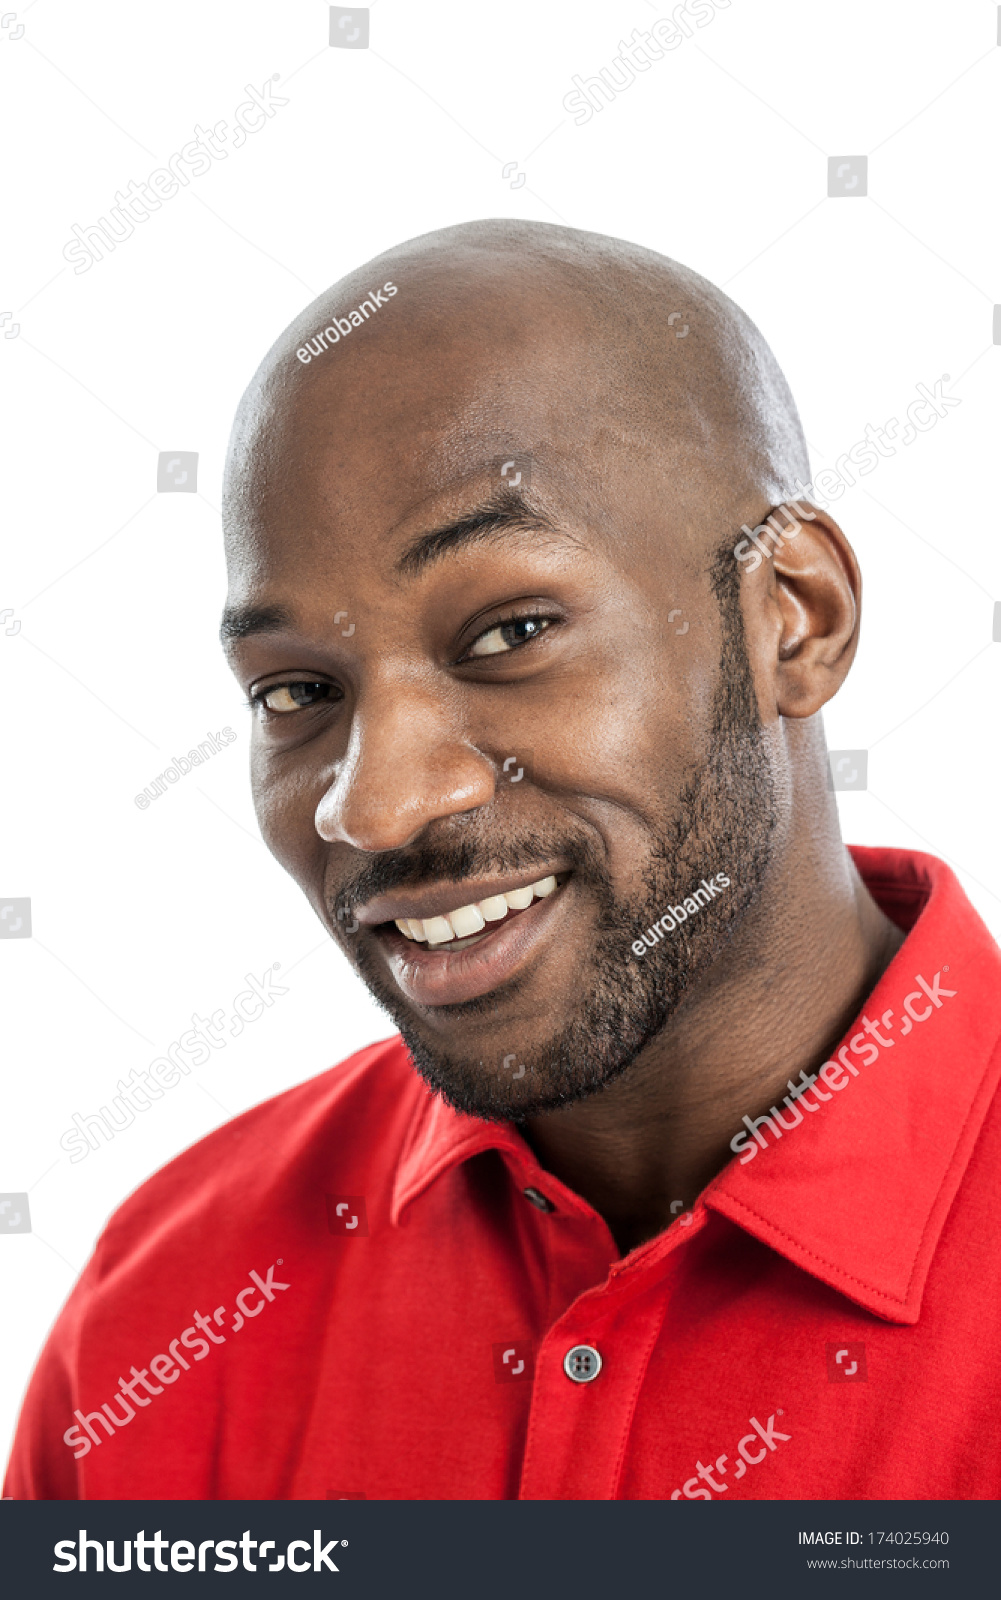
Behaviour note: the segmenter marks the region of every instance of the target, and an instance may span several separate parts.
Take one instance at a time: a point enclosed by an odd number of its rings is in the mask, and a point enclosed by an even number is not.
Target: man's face
[[[712,961],[763,875],[774,817],[770,777],[735,616],[724,627],[704,555],[706,506],[682,449],[672,461],[601,398],[601,378],[554,337],[523,348],[511,327],[485,357],[483,332],[432,341],[401,321],[393,339],[386,322],[319,356],[261,433],[239,524],[231,540],[230,611],[258,613],[226,648],[254,709],[252,787],[263,836],[403,1034],[420,1071],[452,1104],[483,1117],[526,1117],[591,1092],[618,1074],[650,1040]],[[631,947],[653,923],[718,872],[732,885],[640,958]]]

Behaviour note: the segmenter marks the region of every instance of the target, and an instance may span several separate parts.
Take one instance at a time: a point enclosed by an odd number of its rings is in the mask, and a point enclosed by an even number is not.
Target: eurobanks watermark
[[[71,231],[74,237],[65,244],[62,254],[80,276],[131,236],[137,223],[148,221],[154,211],[188,185],[191,180],[207,173],[215,162],[223,160],[245,143],[249,134],[258,131],[289,99],[274,94],[273,86],[281,75],[275,72],[258,90],[248,83],[244,89],[249,98],[238,105],[233,114],[238,126],[230,131],[230,123],[224,118],[208,130],[196,124],[193,138],[142,181],[131,180],[127,191],[118,190],[108,214],[87,225],[72,224]],[[228,137],[230,149],[222,147]]]
[[[818,1102],[829,1102],[835,1093],[841,1093],[859,1073],[854,1057],[870,1068],[879,1058],[881,1050],[890,1050],[898,1042],[886,1036],[893,1031],[895,1011],[890,1008],[874,1021],[863,1012],[861,1029],[837,1053],[837,1060],[826,1061],[816,1073],[799,1072],[800,1083],[787,1080],[789,1094],[781,1102],[793,1120],[787,1122],[775,1104],[767,1112],[753,1119],[745,1114],[742,1120],[746,1126],[729,1141],[731,1150],[740,1156],[740,1164],[747,1164],[769,1143],[763,1130],[767,1126],[776,1142],[804,1121],[803,1108],[811,1115],[821,1108],[806,1096],[812,1091]],[[916,1025],[924,1023],[958,990],[943,987],[942,974],[950,969],[945,965],[930,982],[918,973],[913,980],[918,987],[904,997],[900,1037],[905,1038]]]
[[[898,444],[905,447],[913,443],[919,433],[927,433],[953,408],[962,404],[961,397],[943,393],[943,385],[950,380],[946,373],[930,388],[922,382],[916,385],[918,398],[909,404],[906,411],[907,423],[902,433],[900,420],[893,416],[879,426],[867,423],[863,438],[837,457],[833,467],[820,470],[809,485],[796,478],[795,498],[787,498],[778,509],[788,518],[789,525],[780,527],[774,511],[753,531],[746,523],[741,528],[742,537],[734,547],[733,554],[747,573],[753,572],[788,540],[794,539],[802,529],[802,522],[815,520],[814,513],[804,509],[799,501],[803,500],[825,511],[861,478],[866,477],[878,467],[880,459],[895,456]],[[765,541],[772,540],[771,549]]]
[[[583,79],[576,73],[571,80],[574,87],[564,98],[562,103],[565,110],[577,113],[574,125],[583,125],[635,82],[637,73],[648,71],[651,65],[679,47],[693,35],[691,20],[699,30],[706,27],[713,19],[717,11],[729,8],[731,0],[687,0],[672,9],[671,17],[656,18],[647,32],[635,27],[630,41],[620,40],[617,54],[608,67],[602,68],[599,76]]]
[[[146,786],[143,792],[134,796],[134,804],[141,810],[146,810],[155,799],[165,792],[169,784],[173,784],[210,759],[215,754],[236,740],[237,734],[228,724],[221,731],[214,734],[209,731],[204,741],[188,751],[187,756],[172,756],[171,763]]]
[[[361,300],[358,307],[344,317],[334,317],[328,325],[296,351],[297,359],[303,364],[308,364],[311,360],[352,332],[355,327],[359,326],[398,293],[398,288],[388,280],[379,291],[369,290],[367,297]]]
[[[244,975],[248,987],[234,997],[229,1018],[224,1008],[214,1011],[208,1019],[193,1013],[190,1027],[145,1069],[134,1069],[127,1079],[118,1080],[116,1093],[94,1113],[73,1113],[72,1126],[64,1132],[58,1143],[70,1156],[70,1164],[78,1163],[136,1122],[136,1112],[145,1112],[194,1067],[206,1064],[216,1051],[224,1049],[230,1037],[239,1037],[247,1024],[254,1021],[280,997],[288,993],[288,988],[275,982],[274,975],[281,967],[276,962],[258,978],[251,973]]]
[[[75,1422],[64,1432],[63,1441],[73,1452],[75,1461],[81,1459],[134,1420],[139,1408],[144,1409],[192,1367],[185,1353],[196,1363],[206,1359],[214,1348],[227,1342],[227,1334],[218,1330],[226,1326],[230,1333],[237,1333],[291,1285],[275,1279],[276,1268],[284,1264],[280,1257],[267,1271],[263,1279],[255,1269],[248,1273],[251,1283],[238,1291],[235,1297],[236,1312],[232,1322],[227,1323],[228,1309],[223,1303],[207,1316],[197,1310],[191,1313],[193,1323],[166,1345],[166,1350],[151,1357],[147,1366],[139,1370],[133,1363],[130,1379],[119,1377],[119,1388],[112,1397],[119,1407],[116,1411],[108,1401],[88,1414],[78,1408],[73,1411]],[[103,1435],[93,1426],[100,1423]]]
[[[249,1528],[239,1537],[201,1540],[197,1542],[183,1539],[168,1541],[159,1529],[152,1537],[147,1537],[144,1529],[138,1531],[133,1540],[122,1540],[122,1563],[116,1561],[117,1540],[107,1540],[107,1571],[112,1572],[130,1572],[133,1548],[136,1555],[136,1570],[144,1572],[236,1571],[242,1565],[242,1570],[277,1572],[287,1569],[296,1572],[339,1572],[330,1551],[349,1545],[347,1539],[333,1538],[324,1543],[324,1531],[312,1529],[312,1541],[297,1538],[289,1542],[282,1554],[274,1539],[259,1540],[251,1538]],[[89,1538],[86,1529],[80,1529],[77,1536],[55,1542],[53,1553],[57,1558],[52,1570],[59,1573],[88,1572],[88,1552],[94,1556],[93,1571],[104,1572],[105,1546],[98,1540]],[[254,1559],[255,1551],[259,1562],[264,1562],[269,1552],[275,1553],[267,1565],[258,1566]],[[214,1565],[206,1566],[209,1551],[213,1553]],[[152,1553],[153,1566],[144,1558]],[[298,1559],[299,1551],[307,1552],[302,1560]]]
[[[638,958],[644,956],[648,947],[653,949],[668,932],[672,932],[730,886],[731,879],[721,871],[711,880],[702,879],[699,887],[683,900],[680,905],[674,905],[638,939],[632,942],[631,949]]]

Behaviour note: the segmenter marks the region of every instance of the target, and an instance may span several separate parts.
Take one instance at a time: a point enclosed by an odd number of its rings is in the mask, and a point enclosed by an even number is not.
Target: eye
[[[286,714],[321,702],[332,697],[335,686],[321,681],[299,681],[289,683],[277,684],[252,694],[249,703],[252,707],[264,709],[268,713],[279,715]]]
[[[522,617],[495,624],[477,638],[467,652],[464,659],[481,658],[490,655],[509,652],[537,637],[550,626],[550,619],[543,617]]]

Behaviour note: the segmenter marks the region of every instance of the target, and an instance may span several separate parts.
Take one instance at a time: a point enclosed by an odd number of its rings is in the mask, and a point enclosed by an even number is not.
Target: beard
[[[526,1054],[504,1058],[527,1068],[517,1081],[497,1060],[484,1061],[473,1044],[479,1025],[497,1009],[497,995],[516,996],[518,978],[487,995],[442,1009],[452,1020],[470,1019],[470,1050],[461,1054],[429,1041],[377,957],[358,949],[355,965],[377,1001],[394,1019],[416,1068],[431,1089],[456,1110],[490,1121],[520,1121],[590,1096],[618,1078],[653,1039],[712,966],[757,895],[769,865],[778,818],[774,784],[746,650],[732,550],[728,547],[714,563],[712,581],[723,619],[723,646],[713,701],[707,760],[685,778],[673,813],[655,823],[640,892],[627,897],[617,895],[602,856],[590,836],[545,829],[506,843],[502,857],[468,838],[421,846],[405,859],[370,864],[351,889],[351,898],[359,901],[407,883],[534,869],[541,860],[563,859],[598,907],[593,942],[583,963],[574,1013]],[[730,886],[637,959],[631,943],[701,883],[720,872],[730,878]]]

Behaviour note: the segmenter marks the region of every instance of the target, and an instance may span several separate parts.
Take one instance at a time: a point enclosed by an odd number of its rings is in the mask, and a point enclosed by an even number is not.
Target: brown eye
[[[333,687],[329,684],[317,681],[311,682],[307,681],[275,685],[265,690],[260,691],[252,697],[254,703],[275,714],[286,714],[311,705],[329,697]]]
[[[467,653],[468,657],[475,658],[510,651],[538,636],[549,626],[549,618],[525,617],[494,625],[476,640]]]

